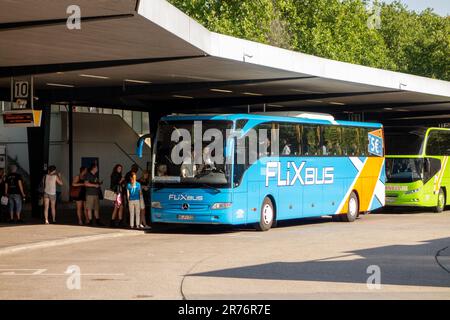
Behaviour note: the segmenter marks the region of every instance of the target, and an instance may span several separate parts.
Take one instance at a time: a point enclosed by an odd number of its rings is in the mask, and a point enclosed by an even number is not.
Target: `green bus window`
[[[427,155],[436,156],[442,156],[444,151],[443,140],[444,136],[442,131],[435,130],[431,130],[429,134],[427,142],[426,153]]]

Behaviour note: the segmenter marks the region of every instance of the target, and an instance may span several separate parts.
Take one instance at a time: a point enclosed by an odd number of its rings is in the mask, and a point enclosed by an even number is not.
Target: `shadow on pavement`
[[[450,287],[450,254],[440,255],[441,252],[450,246],[450,238],[443,238],[426,241],[416,245],[395,245],[347,252],[342,256],[302,262],[278,262],[192,274],[187,275],[193,277],[213,277],[270,280],[305,281],[356,283],[365,284],[369,276],[367,269],[371,265],[379,266],[381,271],[381,285],[392,285]]]

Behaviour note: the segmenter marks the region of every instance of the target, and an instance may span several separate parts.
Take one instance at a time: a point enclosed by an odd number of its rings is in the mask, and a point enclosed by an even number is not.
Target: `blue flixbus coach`
[[[332,215],[335,220],[352,222],[362,213],[371,211],[384,206],[385,197],[384,146],[382,125],[374,123],[335,121],[333,116],[297,113],[294,117],[275,114],[183,115],[165,117],[160,120],[153,148],[152,161],[151,217],[153,223],[212,224],[239,225],[252,224],[259,230],[265,231],[275,226],[277,221],[327,215]]]

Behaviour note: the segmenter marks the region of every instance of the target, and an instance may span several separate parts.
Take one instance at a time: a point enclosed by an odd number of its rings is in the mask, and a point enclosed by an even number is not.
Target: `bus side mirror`
[[[151,140],[152,136],[151,134],[147,134],[142,136],[138,139],[136,149],[136,153],[139,158],[142,158],[143,156],[143,150],[145,139],[150,138]]]

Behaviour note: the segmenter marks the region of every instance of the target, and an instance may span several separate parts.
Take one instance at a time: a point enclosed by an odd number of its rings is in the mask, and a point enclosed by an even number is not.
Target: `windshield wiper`
[[[220,193],[221,192],[220,189],[217,188],[213,186],[206,183],[200,183],[200,185],[209,189],[214,190],[216,193]]]

